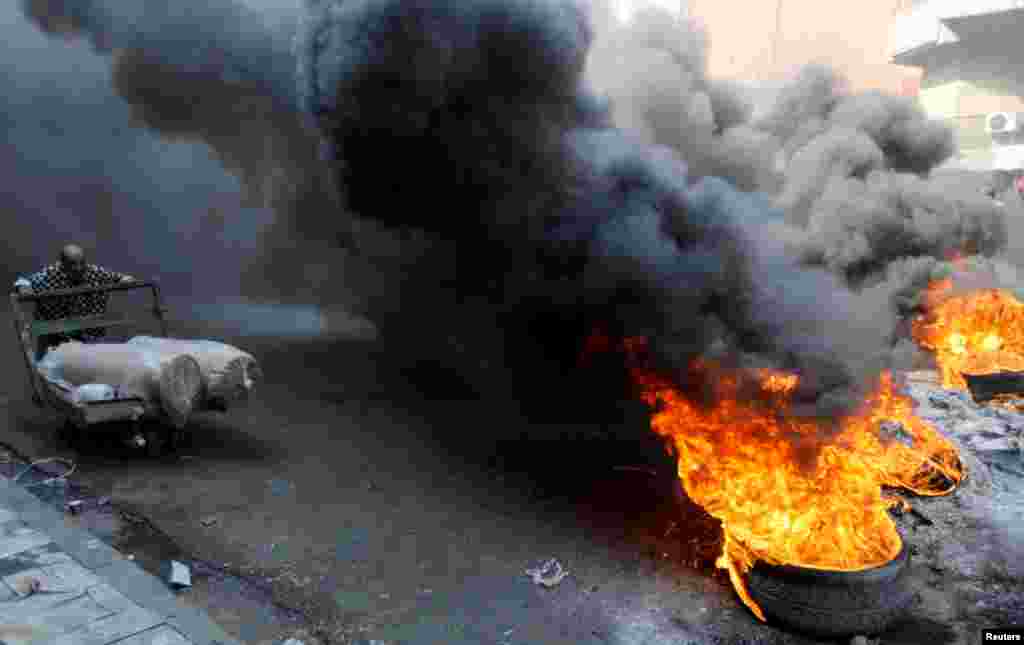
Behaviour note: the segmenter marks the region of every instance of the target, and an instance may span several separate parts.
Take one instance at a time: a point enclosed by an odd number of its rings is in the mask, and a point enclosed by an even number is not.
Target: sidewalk
[[[241,645],[210,620],[203,611],[189,607],[178,600],[167,585],[86,531],[69,525],[61,512],[46,504],[22,486],[24,477],[17,483],[0,473],[0,642],[9,645],[105,645],[116,642],[120,645]],[[33,579],[39,581],[39,589],[32,592],[25,586]]]

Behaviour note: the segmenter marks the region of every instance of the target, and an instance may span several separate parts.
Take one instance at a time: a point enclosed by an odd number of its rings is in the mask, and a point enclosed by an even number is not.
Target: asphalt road
[[[170,543],[137,532],[127,545],[150,557],[192,557],[219,564],[249,580],[270,580],[268,600],[302,612],[319,637],[328,642],[545,644],[738,643],[811,643],[757,622],[738,602],[724,576],[712,568],[720,540],[716,523],[698,509],[681,510],[673,501],[669,482],[637,471],[612,469],[619,447],[595,447],[584,441],[516,441],[527,421],[518,416],[512,397],[505,403],[447,399],[429,390],[433,376],[414,379],[383,351],[383,342],[328,338],[245,337],[219,328],[173,323],[172,336],[224,339],[257,355],[268,378],[248,406],[194,421],[191,442],[176,459],[149,460],[99,438],[69,448],[55,438],[56,419],[31,405],[15,340],[0,341],[0,356],[8,367],[0,384],[4,440],[31,457],[71,456],[79,466],[73,480],[149,521]],[[293,633],[297,626],[200,579],[186,600],[204,606],[226,629],[247,643],[269,643]],[[571,572],[556,588],[540,588],[523,573],[525,569],[553,556]],[[573,435],[571,427],[551,427],[552,436]],[[545,433],[532,421],[531,437]]]

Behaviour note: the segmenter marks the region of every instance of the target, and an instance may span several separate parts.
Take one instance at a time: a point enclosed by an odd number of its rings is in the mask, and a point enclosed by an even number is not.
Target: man
[[[114,272],[86,262],[83,249],[76,244],[69,244],[62,249],[58,262],[30,275],[18,278],[13,285],[19,294],[28,294],[79,287],[91,287],[133,281],[131,276]],[[106,312],[108,297],[104,292],[57,297],[37,301],[36,319],[49,320],[102,314]],[[36,350],[37,359],[51,346],[72,339],[93,343],[105,336],[105,329],[99,328],[61,334],[43,336],[38,339]]]

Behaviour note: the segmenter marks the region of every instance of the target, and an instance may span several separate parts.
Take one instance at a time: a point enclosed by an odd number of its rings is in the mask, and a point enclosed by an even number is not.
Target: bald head
[[[63,247],[60,256],[60,263],[63,270],[73,282],[79,282],[84,278],[86,266],[84,250],[79,246],[74,244],[69,244]]]
[[[68,244],[63,247],[60,256],[60,262],[79,262],[84,261],[84,252],[82,248],[75,244]]]

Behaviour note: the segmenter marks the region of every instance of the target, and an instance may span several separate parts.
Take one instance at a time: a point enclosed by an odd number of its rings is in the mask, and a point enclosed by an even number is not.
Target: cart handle
[[[136,289],[141,288],[151,288],[158,291],[158,284],[148,281],[129,281],[99,286],[79,287],[56,290],[51,290],[34,293],[23,294],[17,293],[12,295],[20,302],[30,302],[65,296]]]

